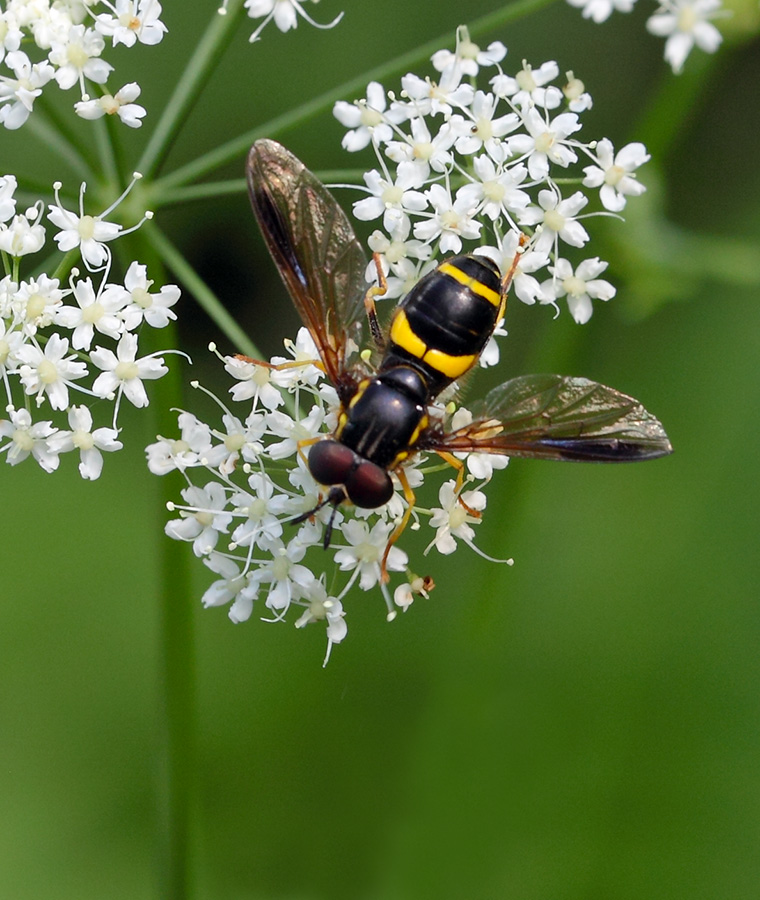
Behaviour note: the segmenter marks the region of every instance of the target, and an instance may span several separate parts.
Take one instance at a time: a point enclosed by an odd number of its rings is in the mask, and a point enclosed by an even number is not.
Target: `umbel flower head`
[[[138,83],[131,82],[116,90],[107,86],[114,67],[103,57],[110,49],[120,44],[129,49],[137,44],[156,45],[168,30],[161,20],[162,8],[159,0],[64,0],[32,2],[28,0],[7,0],[0,11],[0,122],[9,130],[21,128],[33,111],[35,100],[55,83],[64,92],[78,87],[79,100],[74,103],[75,112],[83,118],[94,119],[106,115],[114,115],[131,128],[139,127],[147,111],[135,102],[141,93]],[[96,98],[90,97],[93,84]]]
[[[84,207],[85,185],[81,185],[78,213],[65,208],[60,197],[61,183],[55,184],[55,203],[49,206],[48,219],[58,230],[54,238],[61,252],[80,253],[87,275],[74,268],[67,283],[43,272],[24,278],[22,269],[44,250],[47,238],[42,200],[21,214],[16,212],[16,179],[10,175],[0,177],[0,248],[8,268],[0,281],[0,373],[5,400],[0,418],[0,452],[11,466],[31,457],[48,473],[58,468],[61,455],[79,450],[79,473],[88,481],[100,477],[104,454],[120,450],[118,415],[122,397],[139,408],[149,404],[144,382],[162,377],[168,370],[161,355],[139,356],[137,331],[143,322],[151,327],[164,327],[175,315],[171,308],[179,298],[179,288],[169,284],[154,292],[145,267],[135,260],[130,266],[122,283],[110,280],[112,242],[140,226],[150,214],[129,230],[107,219],[135,182],[135,177],[118,201],[99,215],[87,214]],[[96,426],[90,406],[106,419]]]
[[[620,210],[643,189],[635,170],[649,158],[640,143],[616,151],[611,141],[582,140],[582,117],[593,101],[573,73],[560,82],[558,65],[551,61],[510,74],[501,69],[507,49],[498,41],[481,51],[462,27],[454,50],[433,55],[434,76],[405,75],[398,94],[372,82],[361,100],[337,103],[334,114],[347,130],[342,143],[347,150],[372,152],[375,164],[364,174],[364,196],[353,204],[356,219],[378,222],[368,244],[376,259],[367,269],[367,288],[382,271],[388,282],[383,300],[404,295],[448,254],[464,252],[489,256],[503,272],[511,271],[513,293],[527,305],[558,307],[564,298],[577,323],[588,321],[595,301],[613,298],[615,287],[598,277],[608,264],[589,254],[590,234],[586,227],[594,215]],[[383,597],[389,619],[432,590],[435,574],[426,560],[410,562],[398,524],[428,532],[425,554],[477,550],[475,536],[487,505],[486,486],[508,459],[499,453],[459,452],[462,470],[441,475],[441,459],[416,452],[390,472],[394,486],[389,500],[375,509],[331,500],[329,491],[312,476],[305,456],[310,446],[336,432],[341,402],[311,333],[305,327],[287,347],[288,355],[263,363],[231,355],[222,359],[232,380],[229,403],[215,397],[220,421],[207,424],[189,410],[179,413],[177,434],[160,436],[147,450],[149,469],[157,475],[179,470],[186,482],[181,502],[172,503],[167,535],[186,542],[216,577],[202,598],[205,606],[227,606],[233,622],[245,621],[256,611],[266,621],[294,620],[298,628],[321,621],[327,628],[328,652],[347,634],[345,611],[351,591],[374,591]],[[430,399],[429,415],[444,432],[467,428],[474,418],[453,387]],[[479,358],[483,366],[498,363],[499,326]],[[436,473],[436,486],[424,484]],[[296,267],[293,280],[304,278]]]
[[[178,414],[178,435],[161,437],[147,448],[148,467],[157,475],[179,470],[187,482],[181,501],[170,505],[175,516],[165,526],[169,537],[192,544],[193,553],[218,577],[202,597],[205,607],[227,605],[233,622],[247,621],[256,607],[267,621],[284,621],[292,607],[298,612],[297,627],[321,621],[327,628],[328,651],[347,634],[343,602],[352,589],[378,592],[383,598],[389,620],[395,617],[397,607],[406,610],[415,596],[428,595],[433,578],[421,578],[411,570],[407,553],[395,544],[386,554],[389,539],[407,506],[402,492],[396,492],[389,503],[377,510],[344,507],[316,510],[324,491],[308,471],[302,447],[334,431],[338,396],[316,364],[317,351],[307,330],[302,327],[295,343],[286,341],[288,357],[272,357],[271,366],[281,366],[286,360],[300,363],[290,368],[273,368],[236,357],[224,357],[225,370],[234,378],[229,405],[216,397],[221,419],[216,425],[206,424],[188,411]],[[487,496],[480,490],[490,479],[492,470],[507,464],[504,457],[492,457],[492,467],[479,467],[474,456],[476,476],[470,473],[463,499],[476,513],[460,515],[455,508],[460,490],[451,477],[440,488],[441,506],[415,507],[413,529],[432,528],[428,549],[450,555],[459,539],[477,551],[473,540]],[[415,489],[421,487],[429,469],[441,469],[419,457],[404,473]],[[325,550],[325,530],[331,527],[331,545]],[[383,558],[392,583],[384,581]]]

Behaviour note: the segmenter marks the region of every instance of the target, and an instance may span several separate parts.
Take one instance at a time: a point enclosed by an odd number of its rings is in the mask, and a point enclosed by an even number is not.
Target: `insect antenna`
[[[326,498],[319,503],[315,507],[291,520],[291,524],[300,524],[313,516],[323,508],[328,505],[332,504],[333,508],[331,515],[326,526],[323,544],[324,549],[327,550],[330,546],[334,523],[338,507],[346,498],[346,492],[342,486],[334,486],[330,490]]]

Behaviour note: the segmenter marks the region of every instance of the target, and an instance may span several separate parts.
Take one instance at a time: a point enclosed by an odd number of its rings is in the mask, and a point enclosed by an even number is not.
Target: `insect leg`
[[[383,555],[381,565],[381,579],[384,583],[388,583],[389,577],[387,570],[387,562],[388,556],[393,545],[398,539],[406,527],[411,516],[416,500],[415,495],[409,484],[408,480],[403,469],[401,468],[396,470],[396,474],[401,484],[407,504],[407,508],[401,521],[396,527],[390,536]]]
[[[377,347],[381,349],[384,345],[384,340],[377,316],[375,302],[375,297],[384,295],[387,291],[387,282],[379,254],[375,252],[373,258],[378,277],[378,285],[374,285],[365,293],[364,303],[370,329],[374,341]]]
[[[317,359],[293,360],[278,364],[274,364],[270,362],[249,357],[243,354],[235,354],[235,358],[254,365],[273,370],[279,371],[312,365],[324,373],[326,373],[325,367],[322,361]]]
[[[502,296],[505,296],[508,292],[524,248],[528,241],[527,235],[520,234],[518,243],[518,247],[509,268],[502,278],[501,287]]]
[[[457,470],[455,489],[458,501],[468,514],[478,519],[482,516],[481,512],[473,509],[462,499],[461,492],[464,481],[464,474],[465,466],[464,462],[448,452],[439,450],[435,452],[447,463]]]

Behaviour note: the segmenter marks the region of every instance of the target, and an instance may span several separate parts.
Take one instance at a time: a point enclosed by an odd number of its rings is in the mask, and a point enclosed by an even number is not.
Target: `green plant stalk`
[[[207,81],[207,75],[215,66],[233,35],[235,27],[243,9],[243,0],[230,0],[226,16],[213,12],[213,18],[187,64],[136,168],[147,179],[152,177],[161,166],[178,132],[187,119],[189,111],[200,95]]]
[[[154,248],[167,268],[171,270],[182,283],[185,288],[231,342],[237,351],[256,359],[263,358],[256,346],[225,309],[217,297],[198,275],[180,252],[158,228],[153,221],[145,224],[141,230],[150,238]]]
[[[25,126],[37,135],[42,142],[54,148],[57,154],[66,160],[76,173],[84,180],[91,178],[96,169],[97,161],[90,145],[83,141],[80,136],[71,126],[69,118],[62,116],[43,92],[37,101],[43,116],[34,115],[30,117]]]
[[[196,602],[191,585],[191,562],[186,545],[167,539],[164,535],[166,503],[176,500],[178,490],[176,472],[153,480],[157,496],[155,530],[159,560],[158,614],[159,618],[159,711],[157,785],[158,896],[163,900],[187,900],[194,895],[193,840],[196,809],[196,656],[194,630],[194,611]],[[172,356],[168,374],[156,382],[151,404],[157,434],[172,434],[176,428],[176,409],[184,406],[184,365],[180,356]],[[155,276],[166,282],[166,273],[152,234],[144,227],[133,235],[128,236],[122,249],[129,259],[140,258]],[[175,322],[159,331],[150,328],[145,334],[148,352],[156,352],[168,346],[177,347],[179,339]]]
[[[194,599],[188,567],[187,547],[170,539],[161,539],[160,543],[160,666],[161,701],[159,730],[158,815],[160,850],[160,897],[169,900],[184,900],[192,895],[192,840],[195,809],[196,685],[195,641],[193,623]],[[168,433],[176,426],[176,416],[169,411],[182,405],[181,374],[182,366],[174,366],[168,375],[161,379],[155,399],[159,432]],[[155,506],[164,511],[168,501],[176,498],[176,485],[173,479],[163,478],[160,490],[164,502]],[[163,521],[156,521],[155,532],[163,537]]]

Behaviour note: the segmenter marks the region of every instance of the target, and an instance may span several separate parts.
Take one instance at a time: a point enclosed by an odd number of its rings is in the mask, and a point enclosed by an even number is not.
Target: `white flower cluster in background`
[[[720,0],[660,0],[657,10],[647,19],[647,29],[651,34],[666,38],[664,57],[676,75],[680,73],[689,54],[695,46],[707,53],[715,53],[722,41],[722,35],[711,21],[729,15]],[[629,13],[637,0],[567,0],[571,5],[581,9],[583,17],[598,23],[606,21],[614,11]]]
[[[326,24],[321,24],[314,20],[304,9],[304,5],[308,0],[245,0],[244,6],[250,19],[263,19],[256,28],[249,38],[251,43],[258,41],[264,28],[272,21],[281,32],[286,32],[297,27],[299,17],[303,18],[308,24],[320,29],[330,29],[339,23],[343,16],[343,12],[339,13],[332,21]],[[229,0],[224,0],[218,11],[221,14],[226,14]],[[320,0],[310,0],[317,4]]]
[[[149,405],[144,381],[162,377],[168,370],[159,356],[138,356],[138,332],[144,325],[161,329],[176,317],[171,308],[179,298],[179,288],[170,284],[154,292],[145,267],[135,260],[129,267],[122,282],[110,283],[111,253],[108,243],[131,231],[106,220],[117,204],[95,217],[84,213],[84,184],[80,192],[80,208],[76,213],[64,207],[59,198],[60,183],[55,185],[56,203],[49,206],[48,219],[58,230],[54,237],[60,252],[78,251],[88,273],[83,277],[74,267],[67,282],[39,270],[39,256],[46,246],[42,200],[22,213],[16,213],[15,176],[0,176],[0,253],[5,274],[0,280],[0,378],[7,398],[0,416],[0,452],[12,466],[32,457],[47,473],[58,469],[61,454],[79,450],[79,472],[84,479],[98,479],[103,465],[103,453],[120,449],[118,415],[122,396],[138,408]],[[105,423],[97,428],[92,416],[96,410]],[[22,266],[35,270],[34,276],[22,277]]]
[[[380,255],[389,283],[388,297],[400,297],[445,255],[467,251],[489,255],[506,273],[519,245],[528,238],[514,276],[512,292],[526,304],[557,304],[564,298],[576,322],[584,323],[592,316],[593,300],[610,300],[616,290],[600,276],[608,264],[588,254],[589,235],[582,221],[593,215],[621,213],[629,199],[645,191],[636,170],[650,158],[642,143],[631,143],[616,151],[610,140],[581,140],[582,115],[593,103],[582,82],[570,73],[561,81],[558,64],[550,60],[535,68],[526,63],[512,75],[501,67],[507,51],[499,41],[482,50],[471,41],[465,28],[458,29],[456,52],[440,51],[431,57],[437,78],[404,75],[398,96],[373,81],[363,100],[336,103],[333,114],[347,130],[342,145],[351,152],[373,147],[378,166],[364,175],[366,197],[353,204],[355,218],[380,224],[368,243]],[[481,361],[489,365],[499,358],[487,352]],[[575,264],[565,257],[567,251],[583,257]],[[480,89],[475,80],[487,81],[487,88]]]
[[[6,0],[0,9],[0,121],[7,129],[18,129],[24,124],[32,111],[34,102],[46,86],[55,82],[61,90],[79,89],[79,100],[74,105],[76,113],[86,119],[95,119],[105,115],[115,115],[128,126],[138,128],[147,111],[136,102],[140,94],[139,84],[132,82],[124,85],[112,93],[106,85],[114,67],[102,57],[108,46],[134,47],[137,43],[152,45],[160,42],[167,30],[160,18],[162,7],[157,0],[19,0]]]
[[[325,490],[311,476],[304,458],[308,443],[334,431],[339,398],[321,370],[307,361],[317,359],[317,351],[306,328],[301,329],[295,343],[286,342],[290,357],[274,357],[270,363],[301,362],[292,368],[273,369],[236,357],[225,357],[225,368],[234,380],[229,404],[214,398],[220,409],[220,425],[211,427],[186,410],[179,414],[177,437],[163,436],[147,448],[148,468],[159,476],[178,469],[187,481],[181,502],[169,507],[179,515],[165,526],[169,537],[191,543],[195,555],[218,577],[202,597],[205,607],[229,605],[229,617],[235,623],[246,621],[257,608],[266,621],[281,622],[294,610],[296,627],[320,621],[327,627],[328,652],[346,636],[343,601],[352,588],[381,591],[390,620],[398,607],[405,611],[416,596],[427,596],[433,579],[413,573],[405,551],[394,544],[387,556],[387,573],[402,577],[393,590],[382,581],[381,565],[390,536],[407,507],[400,490],[384,508],[368,510],[342,505],[335,511],[330,548],[323,549],[325,528],[334,510],[329,505],[299,524],[294,521],[315,508]],[[472,540],[487,498],[482,489],[494,470],[506,466],[506,457],[472,453],[467,460],[469,474],[460,501],[453,478],[443,481],[436,506],[414,506],[412,530],[427,526],[431,534],[427,549],[450,555],[461,541],[477,551]],[[424,456],[418,456],[404,471],[415,492],[421,489],[426,473]],[[454,428],[465,425],[468,412],[459,408],[450,420]],[[441,470],[436,457],[432,468]]]

